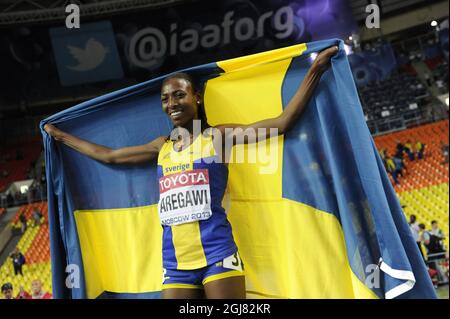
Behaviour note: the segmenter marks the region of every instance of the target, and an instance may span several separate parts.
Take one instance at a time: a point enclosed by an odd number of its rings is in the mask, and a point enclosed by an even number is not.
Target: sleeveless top
[[[158,205],[158,211],[163,229],[163,267],[170,269],[189,270],[202,268],[222,260],[238,252],[233,238],[231,226],[227,218],[222,202],[227,185],[228,175],[228,168],[218,158],[213,145],[212,136],[199,135],[190,146],[179,152],[174,150],[174,142],[169,140],[164,144],[159,153],[158,160],[158,173],[160,197]]]

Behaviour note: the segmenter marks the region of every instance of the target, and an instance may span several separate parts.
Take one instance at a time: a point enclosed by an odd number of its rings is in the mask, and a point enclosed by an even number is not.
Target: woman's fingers
[[[326,49],[320,52],[318,56],[314,62],[316,66],[317,70],[319,70],[319,72],[324,72],[329,68],[331,64],[330,61],[333,56],[340,50],[337,46],[333,46]]]
[[[46,124],[45,126],[44,124],[44,129],[48,134],[56,139],[58,138],[58,133],[61,131],[58,128],[51,124]]]
[[[46,124],[44,127],[44,129],[48,134],[52,135],[52,134],[55,130],[56,129],[54,125],[50,124]]]
[[[319,56],[322,56],[328,59],[335,55],[339,50],[340,49],[336,46],[334,46],[326,49],[319,54]]]

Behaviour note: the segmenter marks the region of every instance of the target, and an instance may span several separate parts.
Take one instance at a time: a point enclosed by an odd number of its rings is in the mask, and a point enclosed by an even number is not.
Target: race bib
[[[171,226],[189,223],[202,220],[206,220],[210,218],[212,214],[211,207],[211,199],[208,169],[195,169],[188,171],[182,172],[165,176],[159,179],[160,198],[158,208],[161,224],[165,226]]]
[[[242,261],[238,252],[236,252],[236,253],[224,259],[223,260],[223,267],[229,269],[237,270],[239,271],[243,271],[243,265]]]

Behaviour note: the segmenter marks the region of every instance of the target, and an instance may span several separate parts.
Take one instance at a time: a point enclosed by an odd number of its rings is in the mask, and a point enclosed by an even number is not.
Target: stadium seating
[[[450,126],[447,120],[375,138],[375,143],[379,149],[387,149],[389,154],[394,154],[398,142],[406,143],[407,140],[416,141],[420,141],[426,145],[423,160],[410,161],[405,157],[407,172],[404,177],[399,177],[400,184],[394,186],[404,210],[406,216],[408,217],[412,214],[416,215],[419,223],[424,223],[429,230],[431,220],[437,220],[446,237],[445,243],[448,248],[449,196],[449,177],[448,164],[442,164],[443,160],[441,145],[441,141],[447,145],[449,141],[448,130]]]
[[[417,104],[417,110],[423,106],[423,98],[429,96],[427,88],[420,82],[418,78],[411,74],[393,74],[389,79],[381,81],[373,82],[366,86],[359,88],[359,93],[364,112],[368,121],[385,119],[396,116],[402,115],[411,110],[410,105]]]
[[[43,284],[43,291],[52,292],[51,279],[50,250],[49,243],[49,234],[47,220],[47,203],[38,203],[39,206],[44,214],[43,222],[40,226],[32,227],[29,221],[29,226],[20,240],[17,246],[24,255],[27,263],[23,266],[23,276],[19,275],[15,276],[13,266],[9,257],[0,268],[0,283],[11,282],[14,288],[14,295],[18,293],[21,286],[27,291],[31,293],[31,282],[35,279],[40,279]],[[20,207],[19,211],[24,211],[26,215],[33,210],[33,204]]]
[[[41,151],[40,143],[35,141],[31,141],[23,144],[13,146],[5,149],[1,149],[0,152],[2,159],[0,163],[0,174],[7,172],[8,176],[0,176],[0,192],[4,191],[12,182],[27,179],[27,175],[33,161],[37,159]],[[16,159],[17,150],[26,150],[26,152],[23,152],[23,159]]]
[[[12,220],[13,227],[16,228],[20,228],[21,226],[19,218],[22,213],[24,214],[27,220],[27,225],[29,226],[33,225],[32,216],[32,215],[34,208],[37,208],[43,215],[44,220],[48,220],[48,211],[47,204],[46,202],[42,202],[40,203],[35,203],[28,205],[24,205],[19,208]]]
[[[449,92],[449,74],[448,63],[442,58],[433,58],[435,59],[430,59],[425,61],[428,67],[431,71],[435,82],[439,90],[439,94],[444,94]]]
[[[427,59],[424,61],[425,63],[431,71],[432,71],[441,66],[446,62],[442,56],[438,56],[433,58]]]

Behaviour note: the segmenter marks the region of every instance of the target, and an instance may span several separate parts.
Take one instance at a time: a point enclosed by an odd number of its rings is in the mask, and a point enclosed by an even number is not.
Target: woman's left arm
[[[250,124],[245,125],[241,124],[227,124],[215,126],[222,134],[222,136],[232,135],[234,141],[233,144],[246,144],[256,142],[254,139],[249,139],[248,129],[255,131],[261,128],[266,128],[266,136],[258,136],[258,142],[270,136],[270,129],[277,129],[279,135],[285,134],[294,124],[304,111],[318,84],[323,73],[329,68],[331,59],[338,51],[338,47],[334,46],[326,49],[319,54],[308,71],[301,85],[281,115],[277,117],[263,120]],[[227,129],[234,129],[232,130],[225,130]]]

